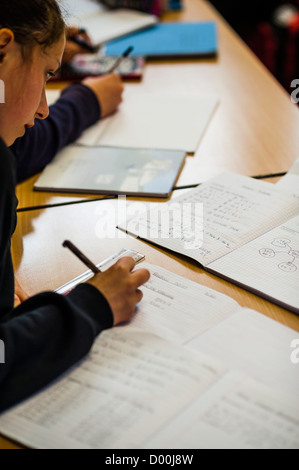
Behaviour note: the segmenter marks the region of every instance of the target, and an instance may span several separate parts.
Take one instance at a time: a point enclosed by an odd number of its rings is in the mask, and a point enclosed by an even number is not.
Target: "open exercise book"
[[[195,448],[299,448],[299,404],[298,400],[299,376],[295,362],[299,352],[291,348],[298,333],[254,311],[241,307],[231,298],[156,266],[143,263],[151,271],[151,278],[142,288],[144,295],[132,320],[125,325],[108,330],[99,335],[88,357],[52,385],[32,398],[1,415],[0,420],[1,433],[30,447],[39,448],[101,448],[105,449],[146,448],[150,449]]]
[[[231,173],[223,173],[168,203],[157,204],[147,212],[119,224],[119,228],[126,230],[127,232],[195,260],[206,270],[227,279],[292,311],[299,315],[299,200],[292,194],[288,194],[285,189],[262,181]]]

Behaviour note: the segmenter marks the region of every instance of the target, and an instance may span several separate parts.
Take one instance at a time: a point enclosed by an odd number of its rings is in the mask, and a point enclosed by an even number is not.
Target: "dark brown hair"
[[[64,32],[65,28],[65,24],[58,4],[56,0],[1,0],[0,11],[0,28],[7,28],[13,31],[16,42],[22,46],[22,50],[27,53],[34,45],[38,44],[44,49],[52,46],[58,41]]]

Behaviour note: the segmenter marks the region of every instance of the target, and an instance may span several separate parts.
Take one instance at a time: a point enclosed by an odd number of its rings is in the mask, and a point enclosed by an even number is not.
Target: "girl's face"
[[[25,60],[22,54],[21,48],[13,39],[8,45],[3,48],[5,54],[1,56],[0,67],[0,78],[4,84],[4,91],[5,103],[0,103],[0,135],[8,147],[12,145],[16,138],[23,136],[27,128],[34,125],[35,118],[44,119],[48,116],[49,111],[46,99],[45,90],[45,86],[47,81],[57,70],[60,66],[65,45],[65,38],[63,34],[60,40],[44,51],[37,45],[33,48],[31,57]],[[0,31],[0,45],[1,43],[1,29]]]

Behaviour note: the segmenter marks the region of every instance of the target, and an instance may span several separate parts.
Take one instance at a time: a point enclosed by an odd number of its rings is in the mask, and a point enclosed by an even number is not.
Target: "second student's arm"
[[[76,140],[84,130],[95,123],[100,119],[110,114],[116,110],[122,99],[123,88],[123,84],[120,77],[114,73],[103,77],[82,80],[82,83],[75,83],[68,86],[62,93],[60,98],[54,105],[50,106],[49,116],[44,120],[36,120],[34,127],[28,129],[23,137],[16,140],[11,149],[15,154],[17,162],[17,180],[20,182],[28,178],[41,171],[54,157],[63,147]]]

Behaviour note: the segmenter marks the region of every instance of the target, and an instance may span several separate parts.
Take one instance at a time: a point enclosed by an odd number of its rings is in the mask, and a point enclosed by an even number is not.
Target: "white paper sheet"
[[[147,93],[141,92],[135,89],[124,89],[123,100],[116,113],[103,119],[85,131],[77,141],[78,144],[92,146],[97,145],[117,147],[166,149],[173,150],[182,150],[186,152],[195,152],[201,138],[216,108],[218,100],[215,96],[204,97],[200,95],[160,93]]]

